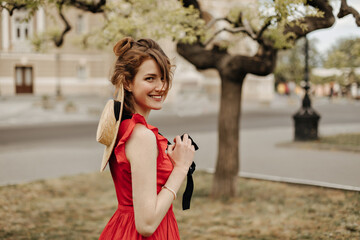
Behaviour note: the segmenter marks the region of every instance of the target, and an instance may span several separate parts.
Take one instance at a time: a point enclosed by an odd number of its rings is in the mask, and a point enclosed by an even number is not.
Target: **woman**
[[[167,146],[168,140],[158,133],[158,129],[146,123],[151,110],[157,110],[161,109],[171,84],[171,65],[168,58],[157,43],[150,39],[143,39],[136,41],[129,37],[121,40],[114,46],[114,52],[117,58],[113,75],[111,80],[120,93],[124,92],[120,111],[123,115],[119,124],[116,139],[105,150],[112,153],[103,157],[102,171],[108,160],[115,187],[118,201],[118,208],[101,234],[100,239],[180,239],[177,225],[172,208],[172,204],[193,160],[195,149],[186,133],[182,140],[178,135],[174,140],[174,145]]]

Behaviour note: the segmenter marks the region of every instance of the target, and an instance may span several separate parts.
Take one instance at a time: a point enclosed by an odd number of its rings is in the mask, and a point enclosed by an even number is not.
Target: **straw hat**
[[[101,164],[100,172],[104,170],[108,162],[113,150],[116,140],[121,120],[123,108],[124,96],[124,89],[122,85],[118,88],[117,100],[112,99],[107,102],[102,113],[98,126],[97,131],[96,140],[101,144],[105,145],[105,148]]]

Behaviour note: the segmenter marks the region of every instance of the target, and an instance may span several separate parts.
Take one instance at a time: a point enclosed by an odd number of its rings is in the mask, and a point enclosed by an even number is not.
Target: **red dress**
[[[126,157],[125,150],[125,142],[129,139],[134,128],[137,123],[143,124],[155,134],[157,141],[157,145],[159,152],[157,159],[157,193],[161,192],[161,187],[165,184],[173,168],[173,166],[169,158],[165,152],[168,143],[167,139],[158,133],[158,129],[146,123],[146,121],[142,115],[134,114],[130,119],[126,119],[121,122],[118,133],[117,140],[113,153],[110,158],[109,163],[110,169],[114,183],[118,202],[118,208],[104,229],[99,239],[104,239],[108,240],[113,239],[136,240],[144,239],[171,240],[175,240],[180,239],[177,223],[171,206],[167,213],[155,232],[148,238],[141,236],[137,231],[135,226],[134,211],[133,207],[132,190],[131,171],[130,164]]]

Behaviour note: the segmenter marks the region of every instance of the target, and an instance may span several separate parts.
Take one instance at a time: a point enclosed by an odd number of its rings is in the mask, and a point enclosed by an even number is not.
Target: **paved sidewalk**
[[[79,97],[69,96],[65,97],[61,100],[57,100],[56,97],[49,97],[47,105],[47,108],[44,108],[44,103],[42,96],[26,95],[21,95],[17,96],[0,97],[0,128],[8,128],[20,126],[26,126],[59,123],[66,123],[90,121],[98,121],[101,111],[107,100],[107,98],[95,96],[83,96]],[[66,107],[73,105],[75,109],[66,110]]]
[[[65,96],[62,100],[57,100],[57,98],[53,96],[49,98],[46,105],[49,108],[45,108],[45,103],[42,96],[28,95],[20,95],[18,96],[14,96],[0,97],[0,128],[8,128],[20,126],[25,126],[62,123],[83,122],[97,122],[106,103],[111,97],[103,97],[95,95],[69,96]],[[159,111],[153,111],[151,115],[152,118],[162,117],[170,115],[184,116],[188,116],[204,114],[215,114],[218,110],[218,103],[211,103],[206,99],[202,97],[194,104],[194,98],[188,98],[181,100],[181,104],[168,104],[165,102],[163,109]],[[68,105],[73,105],[75,110],[66,110]]]
[[[243,129],[241,132],[240,149],[241,167],[240,176],[254,178],[295,183],[307,184],[351,190],[360,191],[360,154],[351,152],[321,150],[277,147],[277,144],[282,142],[291,141],[293,137],[293,128],[273,128],[261,129]],[[199,151],[196,156],[197,166],[202,169],[213,171],[215,166],[217,155],[217,132],[211,132],[209,133],[193,134],[194,139],[199,140],[199,146],[206,146],[206,151]],[[320,132],[325,135],[357,131],[360,132],[360,122],[359,124],[337,125],[326,125],[320,127]]]
[[[241,156],[241,176],[279,181],[309,184],[346,189],[360,191],[360,154],[348,152],[316,150],[278,147],[278,143],[293,140],[293,128],[285,127],[276,128],[246,129],[241,130],[240,152]],[[30,147],[19,152],[15,151],[2,153],[0,148],[0,184],[14,183],[43,178],[54,177],[85,172],[98,171],[98,160],[101,156],[102,147],[91,140],[84,140],[74,148],[74,143],[69,142],[64,149],[60,149],[48,142],[46,149],[40,153],[34,151]],[[92,121],[97,122],[107,98],[94,96],[67,97],[62,101],[58,101],[54,98],[49,99],[51,109],[43,109],[42,104],[42,98],[38,96],[18,96],[14,97],[0,97],[0,128],[8,128],[26,125],[35,125],[69,122],[67,123]],[[217,155],[217,131],[191,133],[203,150],[198,152],[196,156],[197,168],[213,171]],[[191,102],[178,106],[165,106],[164,110],[154,114],[154,118],[179,113],[185,115],[199,113],[216,113],[217,107],[216,103],[201,109],[201,104],[192,108]],[[320,124],[319,134],[325,135],[348,132],[360,131],[360,122],[356,124]],[[274,101],[271,106],[280,108],[287,104],[292,104],[296,110],[297,101],[286,102],[282,101]],[[260,109],[265,106],[255,103],[245,103],[242,110]],[[43,156],[35,162],[23,162],[26,157],[39,155]],[[78,109],[74,112],[65,112],[65,106],[71,103]],[[78,162],[69,162],[73,155],[82,156]],[[23,170],[22,174],[15,175],[21,165]],[[175,136],[167,136],[170,140]],[[49,160],[48,155],[54,156]]]

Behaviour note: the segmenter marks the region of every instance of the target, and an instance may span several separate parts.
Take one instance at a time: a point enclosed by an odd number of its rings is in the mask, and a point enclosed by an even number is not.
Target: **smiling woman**
[[[133,82],[128,85],[125,89],[130,92],[131,92],[134,99],[134,109],[139,113],[145,117],[149,115],[151,109],[160,110],[163,102],[166,96],[165,91],[167,87],[168,83],[165,82],[158,65],[153,59],[146,59],[140,66],[138,72],[135,77]]]
[[[195,150],[190,139],[186,133],[183,138],[176,136],[174,145],[168,145],[168,140],[159,133],[157,128],[147,124],[146,120],[151,110],[157,110],[161,109],[171,84],[171,65],[168,58],[157,43],[150,39],[141,39],[136,41],[131,38],[124,38],[115,45],[114,50],[117,59],[111,81],[117,89],[119,102],[110,100],[104,110],[99,124],[97,136],[98,141],[107,145],[100,170],[103,170],[108,162],[116,190],[118,202],[118,208],[101,234],[100,239],[169,239],[173,240],[180,239],[177,224],[172,208],[172,204],[193,160]],[[103,118],[114,119],[107,122]]]
[[[156,42],[150,39],[142,39],[135,41],[131,38],[124,38],[117,43],[114,47],[114,54],[119,57],[116,62],[114,72],[111,81],[118,89],[123,85],[125,89],[124,106],[124,113],[127,114],[135,113],[134,96],[131,91],[134,85],[137,84],[141,85],[141,80],[145,80],[150,82],[154,80],[159,80],[159,79],[165,83],[162,92],[162,96],[165,98],[170,87],[172,79],[171,64],[167,56]]]

